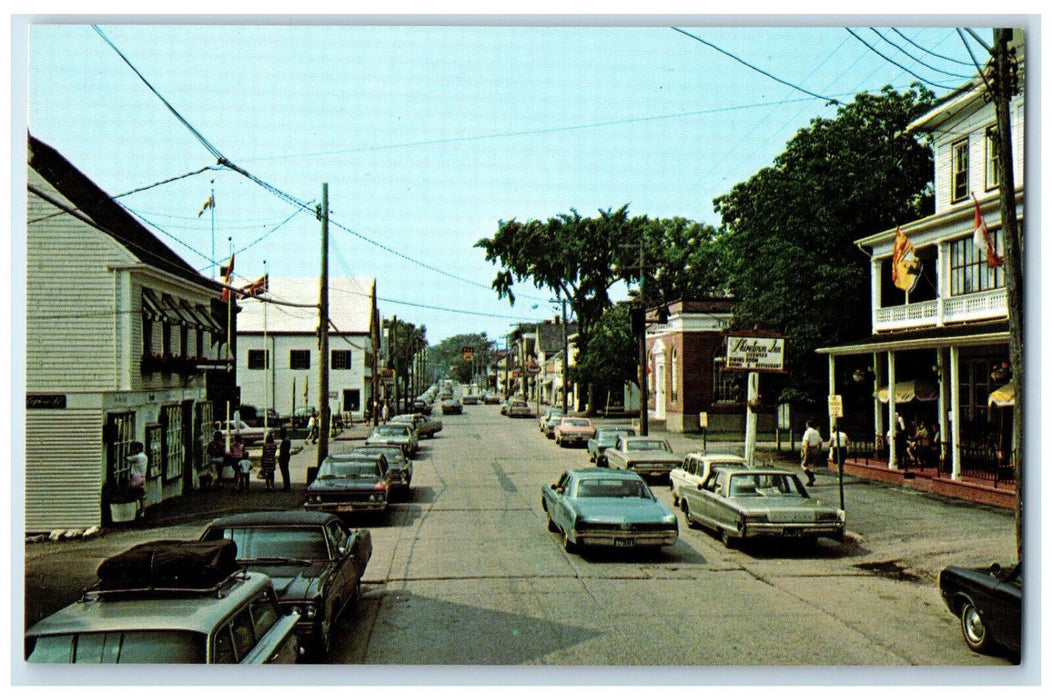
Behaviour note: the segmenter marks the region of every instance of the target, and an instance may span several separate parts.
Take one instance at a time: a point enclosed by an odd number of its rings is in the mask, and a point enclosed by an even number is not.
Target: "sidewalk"
[[[316,466],[317,454],[317,445],[293,439],[290,466],[291,491],[283,491],[280,470],[275,474],[275,490],[267,492],[262,481],[253,475],[248,492],[237,492],[231,484],[209,489],[193,491],[147,507],[145,521],[123,525],[115,525],[106,529],[120,530],[164,527],[206,518],[213,518],[234,513],[258,510],[282,510],[299,508],[305,502],[307,468]],[[356,424],[330,439],[329,452],[338,452],[349,448],[350,444],[365,440],[372,425]]]

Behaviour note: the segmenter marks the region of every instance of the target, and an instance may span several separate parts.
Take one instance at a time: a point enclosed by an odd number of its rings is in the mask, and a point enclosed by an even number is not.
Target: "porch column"
[[[949,422],[947,418],[950,409],[950,383],[948,375],[944,348],[936,348],[937,355],[939,391],[939,405],[938,412],[940,443],[945,443],[949,437]],[[941,445],[936,445],[938,458],[941,462],[948,454]]]
[[[829,396],[834,396],[836,393],[835,368],[835,356],[829,353],[828,358],[829,369],[828,367],[829,379],[828,378],[829,385]],[[835,418],[828,416],[829,426],[829,433],[831,438],[833,437],[834,431]]]
[[[951,460],[952,466],[951,479],[958,480],[961,475],[960,430],[960,390],[959,373],[960,369],[959,350],[958,346],[950,346],[950,395],[951,411],[950,416]]]
[[[888,418],[890,427],[889,432],[888,448],[889,456],[888,463],[889,469],[896,470],[898,466],[896,444],[898,429],[898,422],[895,418],[896,414],[896,403],[895,386],[896,382],[895,363],[895,351],[888,351]]]
[[[880,353],[873,353],[870,366],[873,368],[873,377],[872,392],[874,408],[874,413],[875,445],[878,444],[879,440],[886,432],[882,407],[879,397],[879,390],[882,383],[881,374]]]

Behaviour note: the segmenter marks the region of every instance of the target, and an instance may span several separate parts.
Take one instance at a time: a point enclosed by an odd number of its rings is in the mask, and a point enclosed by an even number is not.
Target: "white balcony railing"
[[[941,326],[946,324],[995,319],[1007,317],[1006,291],[1002,288],[958,297],[945,298],[917,303],[876,309],[873,315],[873,332],[926,328]]]

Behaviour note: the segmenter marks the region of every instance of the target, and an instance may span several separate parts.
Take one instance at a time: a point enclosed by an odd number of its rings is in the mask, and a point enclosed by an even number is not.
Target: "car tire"
[[[719,532],[721,541],[727,549],[735,549],[738,543],[738,538],[734,537],[725,529],[721,529]]]
[[[550,533],[555,533],[559,532],[559,529],[554,522],[553,522],[549,512],[546,516],[547,524],[547,528]]]
[[[675,507],[680,505],[680,498],[677,494],[673,486],[671,490],[672,492],[672,498],[673,506]]]
[[[969,648],[978,653],[988,653],[994,646],[981,613],[970,600],[961,607],[960,616],[961,629],[965,641]]]
[[[571,541],[566,531],[563,531],[563,544],[564,550],[568,553],[572,553],[576,552],[578,548],[576,544]]]

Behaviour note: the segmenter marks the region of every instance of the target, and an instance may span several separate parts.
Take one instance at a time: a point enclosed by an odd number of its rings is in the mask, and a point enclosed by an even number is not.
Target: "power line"
[[[945,75],[949,77],[965,80],[969,79],[971,76],[947,71],[931,65],[911,54],[900,46],[896,44],[879,32],[876,28],[870,27],[870,31],[877,35],[880,39],[887,43],[902,53],[910,59],[928,69]]]
[[[912,45],[924,52],[934,57],[956,64],[970,67],[970,63],[955,58],[941,55],[919,44],[899,30],[899,29],[892,27],[891,30]]]
[[[955,89],[953,87],[942,85],[926,79],[887,56],[867,42],[849,27],[845,27],[845,30],[871,51],[889,63],[899,68],[923,83],[948,91]]]

